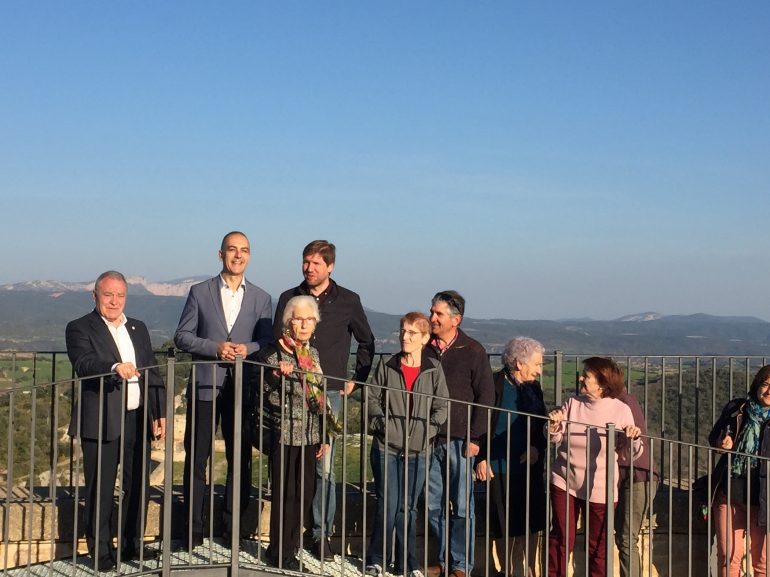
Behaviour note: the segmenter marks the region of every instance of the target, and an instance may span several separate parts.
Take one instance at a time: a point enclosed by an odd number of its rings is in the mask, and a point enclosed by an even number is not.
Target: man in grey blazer
[[[233,503],[232,486],[233,477],[234,411],[233,362],[237,356],[246,357],[272,340],[271,320],[272,310],[270,295],[243,277],[251,255],[249,241],[243,232],[232,231],[223,238],[219,252],[222,268],[220,275],[191,287],[174,339],[179,349],[192,354],[193,361],[221,361],[195,365],[187,388],[187,409],[185,434],[184,499],[186,513],[192,506],[191,518],[187,520],[187,528],[192,534],[192,541],[186,533],[184,547],[193,548],[203,543],[204,529],[203,520],[206,465],[211,453],[213,434],[212,417],[215,429],[220,421],[226,450],[227,470],[226,492],[223,519],[227,544],[232,528]],[[248,507],[251,484],[251,446],[246,438],[241,443],[241,475],[240,514]],[[243,398],[247,399],[247,392],[243,390]]]

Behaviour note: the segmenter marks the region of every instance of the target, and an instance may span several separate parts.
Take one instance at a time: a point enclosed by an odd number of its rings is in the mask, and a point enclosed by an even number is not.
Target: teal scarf
[[[770,407],[762,409],[756,401],[748,399],[746,404],[744,413],[745,421],[739,435],[737,445],[734,449],[739,453],[745,453],[753,455],[757,455],[759,450],[759,438],[762,425],[770,416]],[[749,468],[757,468],[758,459],[739,454],[733,457],[731,471],[733,477],[738,477],[745,476]]]

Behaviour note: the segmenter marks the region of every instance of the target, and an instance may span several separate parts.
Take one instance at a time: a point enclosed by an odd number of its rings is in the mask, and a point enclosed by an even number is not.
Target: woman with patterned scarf
[[[759,370],[752,383],[747,397],[735,399],[727,403],[709,435],[709,442],[712,446],[728,451],[723,454],[712,473],[714,491],[712,510],[717,540],[718,577],[738,577],[741,573],[741,566],[745,551],[746,533],[748,529],[754,577],[766,577],[766,560],[765,551],[766,528],[759,514],[759,495],[766,489],[760,485],[760,460],[750,455],[760,455],[760,447],[766,426],[770,419],[770,364]]]
[[[305,520],[310,519],[312,501],[315,490],[315,461],[322,458],[329,445],[322,438],[322,415],[326,409],[323,392],[323,379],[317,350],[308,343],[321,317],[316,300],[309,296],[297,296],[287,302],[283,315],[283,334],[278,341],[262,349],[254,360],[277,368],[261,368],[254,364],[250,371],[249,386],[259,387],[262,372],[263,421],[272,431],[268,454],[273,493],[271,508],[269,545],[266,554],[266,561],[274,566],[296,571],[301,568],[296,556],[299,550],[301,529]],[[327,420],[327,435],[334,433],[336,423]]]

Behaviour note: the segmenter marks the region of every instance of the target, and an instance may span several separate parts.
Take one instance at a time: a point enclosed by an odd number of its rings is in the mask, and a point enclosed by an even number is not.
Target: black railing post
[[[677,420],[677,441],[682,441],[683,435],[683,423],[684,419],[683,404],[683,372],[684,368],[683,359],[680,355],[678,358],[678,377],[677,400],[677,408],[679,417]],[[678,443],[677,448],[677,487],[681,489],[682,479],[682,447]]]
[[[50,429],[51,433],[50,441],[51,453],[50,464],[51,475],[49,481],[49,498],[54,511],[57,510],[58,501],[57,497],[58,483],[58,437],[57,439],[59,402],[56,383],[51,385],[51,425]],[[50,538],[49,543],[52,551],[55,551],[56,519],[56,515],[51,515],[50,522]],[[52,383],[55,383],[55,360],[52,367]],[[51,555],[49,566],[53,574],[53,564],[55,555]],[[55,358],[55,352],[53,356]]]
[[[555,378],[554,385],[555,405],[561,406],[562,402],[562,397],[563,377],[562,373],[563,369],[563,352],[558,350],[554,352],[555,362],[554,374]]]
[[[56,472],[57,444],[57,435],[56,424],[57,426],[58,395],[56,395],[56,386],[52,385],[49,392],[50,396],[49,413],[49,434],[51,450],[49,456],[49,464],[52,475],[52,480]],[[52,353],[51,383],[56,383],[56,352]],[[53,493],[50,498],[53,499]]]
[[[75,436],[70,435],[69,438],[69,465],[68,463],[69,482],[70,486],[73,486],[75,482],[74,477],[75,447]],[[76,374],[73,366],[71,366],[70,373],[70,407],[73,408],[76,401],[76,383],[75,385]],[[77,500],[74,501],[77,505]]]
[[[162,547],[161,576],[169,577],[171,570],[171,540],[172,530],[171,526],[172,514],[173,480],[173,458],[174,426],[175,363],[174,349],[170,348],[168,352],[166,378],[166,405],[165,409],[166,423],[166,434],[164,446],[164,476],[162,528]]]
[[[239,573],[240,523],[240,515],[241,489],[241,469],[243,465],[241,457],[243,422],[242,424],[243,414],[243,357],[239,355],[235,358],[234,375],[233,444],[233,460],[232,499],[231,509],[232,513],[231,520],[231,577],[237,577]]]
[[[14,469],[13,455],[15,425],[15,404],[16,392],[14,391],[9,394],[9,408],[7,438],[7,474],[6,501],[6,512],[12,511],[12,505]],[[6,517],[3,527],[4,563],[4,567],[8,567],[10,527],[9,519]],[[15,355],[12,362],[12,371],[15,369]],[[12,380],[14,379],[15,372],[12,372]]]
[[[606,471],[607,478],[606,485],[605,533],[606,544],[606,575],[614,575],[614,513],[615,491],[616,485],[614,461],[611,457],[615,455],[615,423],[607,423],[607,432],[606,455],[608,455]],[[631,459],[633,459],[633,441],[629,439],[631,445],[630,449]],[[633,488],[633,479],[630,479],[632,490]],[[588,510],[588,503],[586,503],[586,510]],[[586,535],[586,543],[589,541]]]

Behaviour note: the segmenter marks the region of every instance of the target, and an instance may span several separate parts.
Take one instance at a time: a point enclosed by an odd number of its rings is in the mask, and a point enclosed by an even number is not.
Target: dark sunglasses
[[[439,301],[444,302],[454,311],[458,314],[462,316],[464,313],[464,306],[450,293],[442,291],[436,294],[434,298]]]

